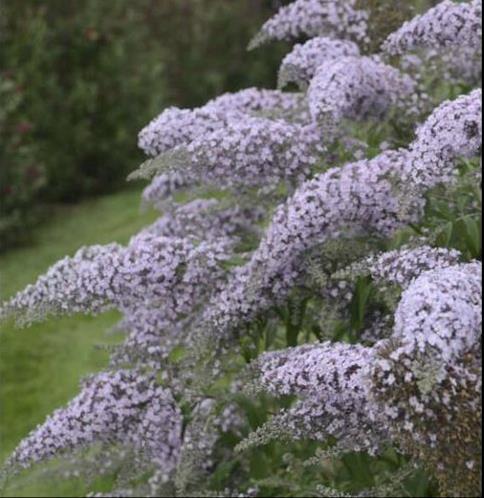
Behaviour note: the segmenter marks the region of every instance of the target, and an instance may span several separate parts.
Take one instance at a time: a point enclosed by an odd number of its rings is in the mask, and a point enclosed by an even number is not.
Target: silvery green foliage
[[[352,39],[359,41],[365,41],[367,34],[367,26],[368,16],[367,12],[357,8],[357,2],[353,0],[297,0],[289,5],[281,8],[277,14],[266,22],[250,44],[249,48],[255,48],[270,41],[296,39],[302,36],[312,37],[321,36],[329,36],[333,38]]]
[[[150,205],[151,204],[161,211],[163,211],[168,203],[166,201],[172,198],[173,194],[193,186],[195,182],[181,171],[173,171],[156,175],[148,186],[143,190],[142,199],[145,205]]]
[[[442,47],[479,47],[482,42],[482,0],[473,0],[469,2],[455,2],[448,0],[444,0],[435,7],[406,23],[386,40],[383,46],[383,50],[391,54],[400,54],[423,47],[437,48]]]
[[[321,123],[338,123],[345,119],[361,120],[370,117],[381,118],[393,107],[405,108],[412,104],[412,98],[416,97],[416,84],[411,78],[392,67],[381,62],[377,57],[367,57],[349,56],[328,60],[319,66],[309,86],[308,93],[308,102],[311,115],[314,120]]]
[[[319,67],[326,62],[348,56],[358,56],[360,52],[358,45],[350,41],[335,40],[327,37],[316,37],[303,44],[296,44],[293,49],[283,60],[279,69],[278,82],[278,86],[281,88],[292,82],[296,83],[302,90],[306,89]]]
[[[10,458],[7,465],[15,467],[27,467],[38,461],[51,457],[63,452],[84,447],[95,442],[123,444],[133,448],[145,458],[164,469],[165,474],[169,475],[175,467],[180,452],[182,423],[181,414],[169,390],[164,389],[157,385],[153,377],[147,377],[134,371],[119,370],[113,373],[101,373],[88,379],[84,383],[80,394],[65,407],[54,412],[43,424],[38,427],[19,445]]]

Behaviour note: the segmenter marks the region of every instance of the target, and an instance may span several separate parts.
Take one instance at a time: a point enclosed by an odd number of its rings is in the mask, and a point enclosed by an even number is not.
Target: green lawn
[[[107,363],[107,353],[96,348],[97,344],[112,343],[117,338],[106,336],[105,331],[117,321],[118,317],[114,312],[95,317],[75,316],[49,320],[26,329],[16,329],[13,323],[0,324],[0,461],[4,459],[24,436],[39,423],[54,409],[62,405],[76,394],[80,377],[101,368]],[[52,264],[65,255],[71,255],[81,246],[114,241],[125,242],[142,227],[156,218],[156,212],[140,212],[140,191],[128,190],[120,193],[88,201],[79,205],[55,209],[49,221],[36,231],[32,244],[28,247],[13,250],[0,256],[0,299],[5,299],[32,282]]]

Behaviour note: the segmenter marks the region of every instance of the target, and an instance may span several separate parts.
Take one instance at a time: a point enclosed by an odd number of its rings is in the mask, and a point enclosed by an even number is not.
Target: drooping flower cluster
[[[286,122],[252,117],[244,120],[194,140],[187,148],[190,159],[186,166],[189,170],[190,174],[206,183],[231,187],[240,186],[258,187],[276,184],[282,179],[299,182],[309,176],[312,167],[317,161],[317,153],[322,151],[321,139],[318,129],[312,126],[303,126]]]
[[[301,96],[293,93],[285,93],[275,90],[269,90],[250,88],[233,94],[225,94],[209,102],[203,107],[191,110],[189,109],[169,108],[165,110],[148,124],[139,134],[139,146],[148,156],[156,156],[181,145],[187,145],[194,140],[218,129],[222,129],[233,121],[238,122],[253,113],[277,114],[297,117],[303,105]]]
[[[162,112],[159,116],[154,119],[140,132],[138,143],[139,147],[149,156],[155,156],[159,154],[170,150],[180,145],[185,145],[191,142],[194,138],[219,128],[226,126],[230,117],[213,109],[208,110],[204,109],[189,110],[172,107]]]
[[[152,377],[142,375],[132,371],[119,370],[113,373],[101,373],[86,380],[80,394],[65,407],[56,411],[41,425],[22,441],[9,460],[9,465],[27,467],[38,461],[47,459],[67,450],[81,449],[95,442],[126,445],[133,448],[144,457],[163,468],[167,475],[174,469],[180,452],[182,423],[181,414],[169,390],[161,388]]]
[[[404,225],[415,222],[420,218],[425,201],[422,196],[412,194],[398,196],[394,184],[410,177],[410,185],[419,185],[419,179],[414,181],[417,165],[429,171],[429,180],[424,185],[429,188],[442,180],[440,169],[442,164],[441,157],[446,157],[445,167],[452,170],[456,167],[456,159],[478,153],[478,143],[482,140],[476,120],[480,118],[479,90],[469,96],[441,105],[421,128],[415,143],[407,150],[385,152],[371,160],[365,160],[330,170],[303,184],[287,202],[278,208],[259,246],[248,263],[236,271],[221,294],[216,297],[214,305],[207,310],[206,317],[223,334],[229,327],[236,327],[238,323],[252,320],[257,313],[286,296],[295,285],[301,273],[300,259],[304,252],[316,245],[340,236],[341,232],[350,233],[372,233],[387,236]],[[428,142],[423,139],[426,135],[423,130],[437,128],[445,130],[439,134],[434,130]],[[415,159],[417,151],[423,150],[424,144],[433,154],[420,154],[418,164]],[[469,136],[463,123],[469,123],[474,132]],[[453,110],[455,105],[461,113],[447,112],[449,108]],[[450,125],[454,133],[445,133]],[[461,109],[467,109],[466,120]],[[434,157],[439,159],[436,169]]]
[[[413,185],[423,189],[431,188],[440,183],[452,181],[456,170],[455,165],[456,159],[476,156],[482,147],[482,89],[476,89],[468,95],[461,96],[455,100],[445,102],[435,110],[427,120],[417,131],[416,139],[410,147],[411,157],[403,173],[404,181],[409,181]]]
[[[297,0],[288,6],[282,7],[276,15],[266,22],[251,43],[249,48],[254,48],[273,40],[297,39],[303,36],[311,37],[322,36],[330,36],[334,38],[348,38],[360,41],[365,41],[367,34],[367,25],[368,15],[365,11],[358,9],[356,0]]]
[[[338,448],[350,451],[376,451],[385,439],[385,428],[381,431],[372,427],[368,406],[368,385],[365,381],[369,366],[371,362],[372,350],[359,345],[338,344],[326,343],[308,345],[264,354],[258,359],[256,367],[261,388],[277,396],[289,395],[297,395],[305,398],[290,409],[277,416],[271,423],[284,424],[287,433],[296,438],[307,438],[324,441],[332,437],[337,438]]]
[[[358,56],[360,52],[357,44],[350,41],[336,40],[325,37],[316,37],[303,44],[297,44],[293,49],[283,60],[279,70],[278,85],[281,88],[292,82],[296,83],[302,89],[306,89],[319,67],[326,62],[348,56]]]
[[[248,233],[253,234],[258,232],[257,223],[263,220],[264,210],[259,207],[224,206],[223,202],[213,199],[197,199],[176,207],[172,212],[168,212],[151,225],[142,230],[142,234],[151,235],[157,237],[179,237],[191,239],[195,241],[210,241],[219,239],[221,240],[229,238],[236,239],[242,235]]]
[[[410,453],[420,452],[420,457],[434,451],[438,457],[435,466],[435,454],[429,466],[435,471],[444,470],[439,458],[460,462],[458,471],[467,482],[464,489],[476,490],[477,447],[471,439],[461,438],[478,430],[480,394],[479,356],[482,321],[481,302],[481,263],[450,266],[446,257],[434,260],[435,269],[427,271],[426,266],[415,265],[414,277],[404,292],[396,313],[392,338],[378,342],[373,348],[335,343],[316,344],[265,354],[258,359],[256,371],[262,388],[277,396],[292,394],[304,397],[293,408],[276,416],[271,424],[279,432],[288,430],[291,436],[327,440],[329,436],[337,436],[338,448],[354,450],[378,450],[378,443],[394,437]],[[449,437],[459,453],[457,459],[448,452]],[[459,489],[451,479],[443,477],[443,481],[453,489]],[[266,442],[255,434],[251,443]],[[410,259],[411,252],[406,251],[403,259]],[[422,257],[422,250],[416,250],[416,258]],[[459,410],[464,410],[465,416],[459,415]]]
[[[303,184],[289,200],[277,209],[261,243],[246,266],[239,268],[220,295],[216,296],[214,307],[207,309],[207,316],[221,332],[242,322],[253,318],[255,314],[276,300],[283,299],[294,285],[301,273],[300,259],[304,252],[317,245],[340,236],[342,232],[349,233],[372,233],[387,236],[400,227],[417,220],[421,213],[422,201],[416,199],[414,209],[402,214],[399,199],[395,194],[391,179],[391,175],[398,175],[407,158],[406,151],[389,151],[371,160],[365,160],[330,170]]]
[[[454,2],[450,0],[445,0],[425,13],[407,22],[387,39],[383,46],[383,50],[391,54],[400,54],[420,48],[459,47],[480,47],[482,42],[482,0],[473,0],[469,2]]]
[[[393,352],[392,357],[395,361],[401,355],[418,353],[434,355],[442,362],[452,361],[471,349],[479,342],[481,331],[481,295],[479,291],[481,283],[481,263],[473,263],[460,266],[455,266],[426,272],[412,283],[410,287],[404,292],[395,316],[394,337],[401,342],[401,346]]]
[[[451,249],[441,248],[436,248],[424,245],[416,248],[404,248],[384,253],[371,263],[370,272],[373,279],[379,282],[388,282],[406,289],[422,272],[455,265],[459,262],[461,255],[459,251]]]
[[[449,85],[462,86],[473,88],[478,87],[482,79],[482,49],[479,47],[472,47],[461,46],[445,48],[421,50],[417,53],[404,54],[400,59],[399,65],[403,71],[409,74],[422,85],[436,84],[436,85],[444,83]],[[431,100],[432,95],[427,94],[426,99]],[[434,99],[435,101],[434,105],[439,103],[438,99]]]
[[[296,93],[283,92],[278,90],[273,90],[249,88],[235,93],[226,93],[208,102],[205,107],[209,109],[215,109],[228,114],[236,112],[259,115],[265,115],[296,120],[304,118],[304,99],[302,94]]]
[[[482,369],[481,361],[482,301],[482,265],[475,262],[426,272],[414,281],[403,294],[396,313],[393,338],[375,346],[376,354],[370,375],[373,396],[379,408],[379,413],[388,418],[390,433],[404,450],[430,468],[439,480],[443,496],[474,495],[480,487],[480,474],[479,470],[480,450]]]
[[[178,314],[190,311],[205,283],[214,282],[209,276],[217,273],[218,263],[226,258],[229,241],[221,240],[202,243],[196,246],[187,239],[172,237],[159,237],[143,233],[132,239],[131,243],[125,248],[117,244],[87,247],[80,250],[71,258],[65,258],[56,264],[34,284],[18,294],[2,308],[3,314],[14,314],[27,323],[50,314],[75,313],[97,313],[113,307],[124,310],[140,306],[163,306],[167,318],[174,319]]]
[[[352,56],[354,57],[343,57],[327,61],[320,66],[310,84],[308,91],[308,102],[311,115],[314,120],[321,122],[339,123],[343,119],[350,119],[361,120],[370,117],[378,118],[386,114],[389,109],[398,106],[402,109],[412,103],[412,99],[415,95],[416,87],[415,82],[408,76],[374,58]]]

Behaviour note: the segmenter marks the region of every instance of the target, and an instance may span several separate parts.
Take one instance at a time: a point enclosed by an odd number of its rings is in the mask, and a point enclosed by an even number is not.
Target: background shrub
[[[120,0],[113,2],[87,0],[80,2],[21,0],[0,5],[1,23],[0,66],[5,84],[15,87],[14,98],[9,106],[11,124],[2,126],[1,176],[2,194],[1,222],[2,248],[16,241],[27,228],[26,215],[34,218],[40,202],[72,202],[86,196],[114,190],[123,185],[127,174],[142,158],[136,147],[136,135],[143,125],[168,105],[190,106],[197,105],[222,92],[253,85],[274,86],[277,65],[283,52],[269,49],[255,58],[246,53],[245,46],[263,20],[282,2],[267,0],[246,0],[234,2],[223,0]],[[19,140],[19,123],[28,123],[22,130],[22,151],[14,146]],[[33,163],[37,166],[35,179],[27,176]],[[41,182],[39,163],[44,166],[45,180]]]
[[[33,132],[33,126],[21,110],[25,92],[24,88],[11,77],[0,75],[0,97],[2,104],[0,112],[0,251],[8,246],[12,241],[20,239],[26,228],[30,226],[35,217],[30,205],[39,190],[45,184],[45,174],[43,166],[38,160],[38,151],[32,138]]]

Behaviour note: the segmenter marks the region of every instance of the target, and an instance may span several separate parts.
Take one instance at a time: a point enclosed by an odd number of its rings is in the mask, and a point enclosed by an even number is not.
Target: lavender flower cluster
[[[135,175],[153,177],[142,198],[163,212],[159,219],[133,236],[127,245],[88,246],[59,262],[0,308],[0,319],[13,316],[26,324],[51,314],[96,313],[115,308],[123,314],[118,328],[126,333],[123,342],[112,349],[108,369],[84,381],[79,396],[53,414],[22,441],[8,461],[8,471],[71,452],[81,459],[82,450],[98,443],[102,452],[119,448],[135,455],[130,478],[123,479],[113,495],[182,496],[198,493],[218,464],[236,459],[241,473],[250,467],[241,452],[245,448],[272,440],[308,439],[334,445],[327,450],[337,456],[344,452],[366,452],[375,456],[392,444],[436,475],[443,495],[472,495],[479,486],[480,466],[475,434],[480,430],[481,362],[481,262],[465,262],[465,255],[454,249],[433,247],[426,241],[381,253],[381,246],[425,218],[428,199],[435,188],[455,183],[463,159],[476,159],[482,147],[482,93],[480,89],[439,104],[416,128],[414,141],[398,134],[399,150],[379,144],[381,152],[372,156],[373,144],[362,144],[363,157],[349,161],[350,146],[358,142],[347,122],[358,122],[358,128],[374,130],[376,119],[386,124],[393,108],[411,130],[425,98],[425,78],[407,74],[413,59],[401,60],[400,70],[383,61],[385,54],[361,55],[357,42],[366,43],[370,16],[356,0],[296,0],[271,18],[252,42],[253,47],[272,40],[312,39],[296,46],[280,64],[279,84],[297,83],[300,93],[251,88],[219,97],[196,109],[167,108],[139,133],[139,146],[150,157]],[[440,50],[460,46],[474,52],[481,37],[480,0],[457,4],[447,0],[402,26],[383,45],[388,56],[420,48]],[[350,344],[319,334],[314,323],[321,315],[332,332],[327,307],[346,318],[357,291],[352,271],[378,289],[362,324]],[[243,440],[249,429],[242,409],[232,401],[239,398],[245,384],[276,397],[293,396],[297,400]],[[322,285],[316,290],[311,275],[311,258],[333,244],[339,248],[333,257],[348,270],[325,273]],[[281,345],[282,334],[306,327],[306,344],[275,351],[260,351],[262,341],[266,348]],[[261,353],[250,366],[251,383],[242,367],[249,353]],[[239,441],[236,452],[224,442],[228,433]],[[353,256],[352,248],[363,240],[364,256]],[[297,330],[286,345],[298,344],[302,337]],[[390,289],[395,290],[394,302],[380,297]],[[300,310],[290,308],[301,297]]]
[[[41,425],[35,429],[18,447],[8,461],[8,465],[26,467],[36,462],[69,450],[81,449],[94,442],[123,444],[132,447],[144,456],[163,467],[167,474],[174,468],[180,451],[182,423],[181,414],[170,392],[157,385],[153,377],[147,377],[132,371],[119,370],[113,373],[102,373],[85,380],[80,394],[65,407],[56,411]]]
[[[392,338],[380,340],[372,347],[326,343],[302,346],[292,349],[264,354],[258,359],[256,369],[261,388],[278,396],[295,394],[304,398],[288,411],[276,416],[273,423],[297,438],[301,437],[327,441],[330,436],[337,438],[337,448],[349,451],[379,451],[387,441],[396,440],[411,454],[417,453],[420,458],[434,452],[433,458],[446,459],[446,466],[440,460],[437,470],[447,491],[459,489],[452,477],[444,477],[451,464],[458,464],[458,471],[452,469],[452,476],[459,475],[466,480],[465,489],[474,489],[479,486],[477,446],[463,436],[476,429],[467,425],[478,419],[481,384],[479,371],[482,318],[481,305],[482,265],[478,263],[448,266],[450,262],[444,257],[440,266],[437,258],[432,261],[433,270],[428,270],[428,258],[422,258],[422,249],[417,249],[416,256],[421,259],[420,273],[407,287],[396,312]],[[456,462],[446,447],[451,432],[457,432],[452,441],[460,454]],[[397,260],[403,267],[410,258],[411,251],[404,251]],[[473,417],[461,420],[459,410],[474,413]],[[418,275],[417,263],[411,273]]]
[[[309,83],[315,75],[318,68],[328,61],[336,60],[343,57],[358,56],[360,52],[358,45],[350,41],[341,40],[337,40],[325,37],[315,37],[303,44],[297,44],[293,49],[283,60],[279,69],[278,86],[281,88],[292,82],[297,83],[302,90],[306,89]]]
[[[390,108],[398,106],[402,108],[409,103],[416,90],[415,82],[408,76],[401,73],[396,69],[383,63],[377,58],[350,56],[337,58],[328,61],[319,66],[314,77],[311,81],[308,91],[308,100],[310,112],[313,119],[319,122],[329,121],[338,123],[343,119],[361,120],[370,117],[380,118],[385,115]]]
[[[344,1],[338,0],[331,1],[327,0],[297,0],[286,7],[282,7],[278,13],[264,24],[260,31],[252,41],[249,47],[254,48],[273,40],[281,40],[298,38],[304,35],[311,38],[318,36],[330,36],[336,38],[350,38],[360,41],[364,41],[367,35],[367,28],[368,14],[364,10],[358,9],[356,0],[348,0]]]
[[[480,47],[482,42],[482,0],[475,0],[459,3],[448,0],[444,0],[432,9],[406,23],[398,30],[390,35],[383,45],[383,50],[391,54],[401,54],[422,47],[426,48],[451,47]]]

